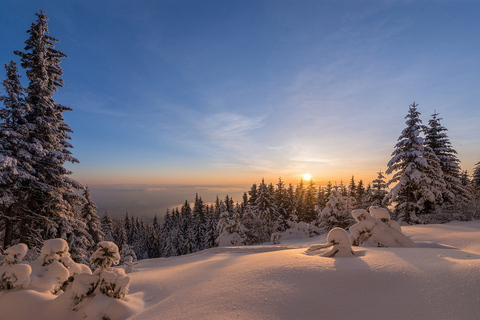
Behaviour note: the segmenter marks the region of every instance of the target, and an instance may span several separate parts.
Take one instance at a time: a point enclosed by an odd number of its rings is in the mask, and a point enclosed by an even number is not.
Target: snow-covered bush
[[[23,243],[12,246],[4,251],[6,255],[3,261],[3,265],[0,267],[0,290],[25,289],[29,286],[30,282],[31,272],[32,272],[31,267],[27,264],[22,264],[21,262],[28,250],[28,247]]]
[[[300,222],[293,222],[289,221],[288,225],[291,227],[283,232],[272,233],[272,242],[277,243],[281,240],[296,239],[302,239],[322,234],[322,229],[311,224],[302,221]]]
[[[96,296],[99,292],[109,297],[119,299],[125,296],[128,292],[131,279],[125,273],[124,269],[111,268],[112,264],[118,264],[120,261],[120,256],[117,245],[112,242],[107,241],[103,241],[98,244],[98,248],[90,258],[91,264],[100,267],[91,274],[79,274],[73,282],[71,290],[71,297],[73,301],[74,308],[79,309],[79,305],[85,298]]]
[[[350,227],[350,240],[352,244],[356,246],[381,247],[416,247],[416,245],[400,231],[394,221],[390,221],[388,211],[378,210],[383,208],[374,208],[370,211],[388,222],[385,223],[369,214],[366,210],[361,209],[352,211],[352,215],[358,223]],[[392,227],[386,223],[392,222]]]
[[[331,230],[330,231],[327,236],[327,244],[313,245],[307,250],[310,252],[316,251],[322,249],[332,247],[330,250],[322,254],[321,256],[326,257],[351,257],[355,255],[351,247],[348,234],[344,229],[336,227]]]
[[[20,243],[18,244],[13,246],[9,248],[4,251],[5,256],[3,262],[3,264],[11,265],[20,263],[27,253],[28,252],[28,248],[26,244]]]
[[[134,262],[132,257],[130,256],[129,255],[124,263],[125,267],[126,265],[125,272],[126,273],[131,273],[136,271],[134,267],[139,264],[135,262]]]
[[[347,196],[342,196],[338,190],[333,189],[331,194],[328,198],[328,202],[326,203],[326,207],[319,213],[318,217],[318,221],[321,226],[326,229],[329,230],[335,227],[346,228],[353,224],[353,220],[349,213],[348,204],[349,200]]]
[[[401,232],[401,226],[396,221],[392,220],[391,219],[390,214],[386,208],[384,208],[376,206],[373,206],[369,208],[369,212],[371,216],[381,221],[397,231]]]
[[[66,266],[60,261],[63,258],[70,257],[68,250],[69,248],[67,242],[62,239],[49,239],[51,240],[46,240],[41,250],[39,258],[35,261],[31,263],[33,280],[32,278],[33,286],[48,290],[54,294],[61,293],[63,284],[70,278],[70,273]]]
[[[118,250],[118,246],[114,243],[109,241],[103,241],[98,244],[98,248],[92,255],[90,259],[90,263],[101,268],[101,269],[105,269],[110,268],[112,264],[118,264],[120,261],[120,255]]]
[[[69,278],[62,284],[61,288],[64,292],[70,289],[75,278],[80,274],[92,274],[91,270],[88,266],[84,264],[76,263],[69,257],[61,257],[60,262],[68,269],[69,273]]]
[[[122,248],[120,252],[120,262],[121,264],[125,264],[125,261],[128,261],[130,256],[132,261],[137,261],[137,256],[133,248],[127,244],[126,243],[122,245]]]
[[[224,231],[217,237],[216,242],[219,247],[228,246],[240,246],[244,245],[243,243],[245,240],[245,238],[240,236],[237,232],[231,233],[227,232],[229,231]]]
[[[93,274],[99,276],[99,283],[96,291],[100,291],[102,293],[107,296],[118,299],[122,298],[128,293],[129,289],[129,285],[131,280],[129,276],[126,275],[124,269],[114,268],[110,268],[106,270],[97,269]]]
[[[68,243],[62,239],[51,239],[45,241],[40,253],[38,260],[41,261],[43,266],[48,265],[55,261],[59,261],[63,257],[70,257]]]

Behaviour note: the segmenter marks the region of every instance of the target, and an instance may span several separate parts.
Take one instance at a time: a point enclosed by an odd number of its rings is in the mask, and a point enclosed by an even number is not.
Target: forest
[[[48,35],[48,19],[42,10],[30,28],[24,50],[14,50],[29,86],[23,87],[17,63],[13,60],[5,65],[5,78],[2,82],[0,121],[0,235],[2,251],[18,243],[25,243],[29,249],[26,260],[33,261],[39,256],[41,247],[46,240],[58,238],[65,239],[70,248],[72,259],[80,263],[89,263],[88,259],[101,241],[114,241],[121,250],[121,255],[141,259],[182,255],[221,245],[249,245],[278,240],[278,235],[293,229],[308,235],[320,234],[336,227],[347,228],[355,222],[350,214],[353,209],[381,206],[389,209],[393,218],[405,224],[430,223],[477,219],[480,215],[480,161],[471,175],[463,169],[437,112],[432,115],[427,125],[423,125],[415,102],[408,106],[404,128],[399,137],[385,171],[379,171],[377,179],[366,184],[361,180],[357,182],[353,176],[348,184],[330,182],[325,186],[316,186],[313,180],[286,185],[281,179],[274,185],[263,180],[245,191],[242,201],[235,202],[228,195],[212,204],[204,203],[200,195],[196,195],[192,204],[187,201],[180,207],[167,211],[163,220],[144,221],[127,213],[122,218],[114,219],[106,212],[100,217],[89,189],[73,179],[65,164],[79,162],[72,154],[71,129],[65,121],[64,113],[73,109],[54,101],[54,94],[64,85],[60,61],[68,56],[54,48],[58,40]]]

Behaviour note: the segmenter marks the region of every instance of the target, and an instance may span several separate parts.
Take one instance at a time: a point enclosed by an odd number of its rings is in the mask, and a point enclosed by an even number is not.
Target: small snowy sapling
[[[343,228],[335,227],[328,233],[327,238],[327,244],[313,245],[308,249],[308,252],[311,252],[326,248],[333,247],[330,251],[324,253],[320,256],[327,257],[353,257],[354,253],[351,247],[348,234]]]
[[[28,247],[25,244],[21,243],[4,250],[6,255],[4,259],[3,264],[0,268],[0,290],[25,289],[29,286],[31,273],[32,272],[31,267],[27,264],[22,264],[21,261],[28,251]]]
[[[364,209],[352,210],[352,215],[357,222],[356,224],[350,227],[350,240],[352,244],[356,246],[377,247],[415,247],[417,246],[400,231],[396,229],[396,225],[392,223],[393,228],[388,224],[374,217]],[[372,207],[372,212],[379,217],[386,221],[390,221],[388,212],[381,210],[381,208]]]

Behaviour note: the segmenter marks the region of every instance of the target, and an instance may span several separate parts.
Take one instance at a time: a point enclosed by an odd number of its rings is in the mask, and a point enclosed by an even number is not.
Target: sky
[[[282,180],[296,184],[305,173],[310,173],[318,187],[329,181],[372,181],[380,170],[384,171],[403,128],[409,104],[416,101],[424,125],[437,111],[461,162],[462,169],[471,171],[480,158],[479,102],[480,58],[480,1],[449,1],[347,1],[301,0],[293,1],[233,0],[227,1],[99,0],[1,0],[0,5],[0,64],[19,59],[12,51],[24,49],[27,31],[36,19],[34,13],[44,9],[49,19],[49,33],[61,42],[55,47],[69,56],[62,61],[65,85],[54,96],[55,101],[74,109],[64,115],[72,131],[73,154],[81,163],[67,165],[76,180],[89,187],[101,216],[106,209],[113,215],[131,214],[150,218],[195,197],[196,192],[207,202],[230,195],[239,202],[242,194],[264,178],[267,183]]]

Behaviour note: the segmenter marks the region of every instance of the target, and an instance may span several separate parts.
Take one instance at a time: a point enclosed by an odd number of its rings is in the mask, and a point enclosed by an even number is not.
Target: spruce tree
[[[54,48],[58,40],[48,35],[48,19],[42,10],[37,16],[36,21],[27,32],[30,36],[25,42],[25,51],[14,51],[21,59],[21,66],[25,69],[29,84],[27,90],[26,102],[30,108],[24,116],[30,128],[26,142],[30,148],[28,149],[33,173],[35,180],[30,180],[26,187],[30,191],[26,201],[28,208],[27,214],[32,218],[23,222],[22,240],[26,243],[34,230],[40,230],[44,239],[63,237],[75,222],[74,212],[77,206],[81,204],[81,196],[74,192],[83,188],[80,183],[68,177],[72,173],[63,166],[68,162],[75,163],[79,161],[72,156],[69,133],[73,132],[64,120],[63,112],[72,110],[67,107],[57,103],[53,99],[54,93],[65,84],[61,78],[63,71],[60,66],[61,60],[67,56]],[[40,245],[36,243],[31,246]],[[44,219],[39,221],[39,217]]]
[[[456,204],[461,206],[466,204],[469,198],[468,191],[463,186],[460,179],[461,176],[460,161],[457,157],[457,152],[453,148],[449,139],[446,133],[448,130],[439,122],[443,119],[437,117],[439,113],[434,113],[429,121],[429,125],[426,129],[425,140],[425,144],[430,147],[438,158],[443,177],[445,184],[445,189],[442,196],[444,203],[447,207],[452,207]]]
[[[387,184],[392,187],[386,198],[387,204],[394,204],[395,208],[395,213],[399,218],[407,223],[417,223],[421,222],[417,215],[424,212],[425,209],[430,209],[437,201],[441,200],[442,188],[441,172],[438,164],[438,160],[430,147],[424,145],[424,140],[420,135],[422,128],[420,117],[420,113],[417,109],[418,105],[414,102],[409,107],[408,115],[405,117],[407,126],[402,132],[392,154],[392,159],[388,162],[386,174],[394,174]]]
[[[113,221],[107,210],[106,209],[103,218],[102,216],[101,223],[102,231],[104,235],[104,241],[107,241],[114,242],[114,226]]]
[[[81,218],[86,226],[86,231],[90,234],[92,241],[90,245],[90,250],[93,252],[96,248],[98,243],[104,240],[104,233],[102,229],[101,221],[97,213],[97,206],[93,200],[90,194],[88,187],[86,187],[83,192],[83,196],[85,200],[84,204],[81,210]]]
[[[24,230],[24,226],[28,218],[26,214],[26,204],[24,199],[28,197],[28,191],[25,187],[35,181],[34,173],[31,162],[29,161],[28,150],[32,148],[25,142],[29,134],[30,127],[25,118],[25,114],[29,111],[29,106],[25,101],[24,90],[20,83],[17,66],[13,60],[7,65],[5,65],[6,73],[6,80],[2,82],[5,91],[5,95],[0,96],[0,101],[3,102],[4,108],[0,109],[0,221],[4,230],[4,236],[3,243],[5,248],[9,247],[14,239],[14,228],[17,235],[21,229]]]
[[[385,197],[388,193],[387,189],[387,185],[385,181],[385,177],[382,171],[381,170],[377,173],[377,177],[376,179],[372,181],[370,197],[369,201],[371,206],[381,206],[383,205],[383,201]]]

